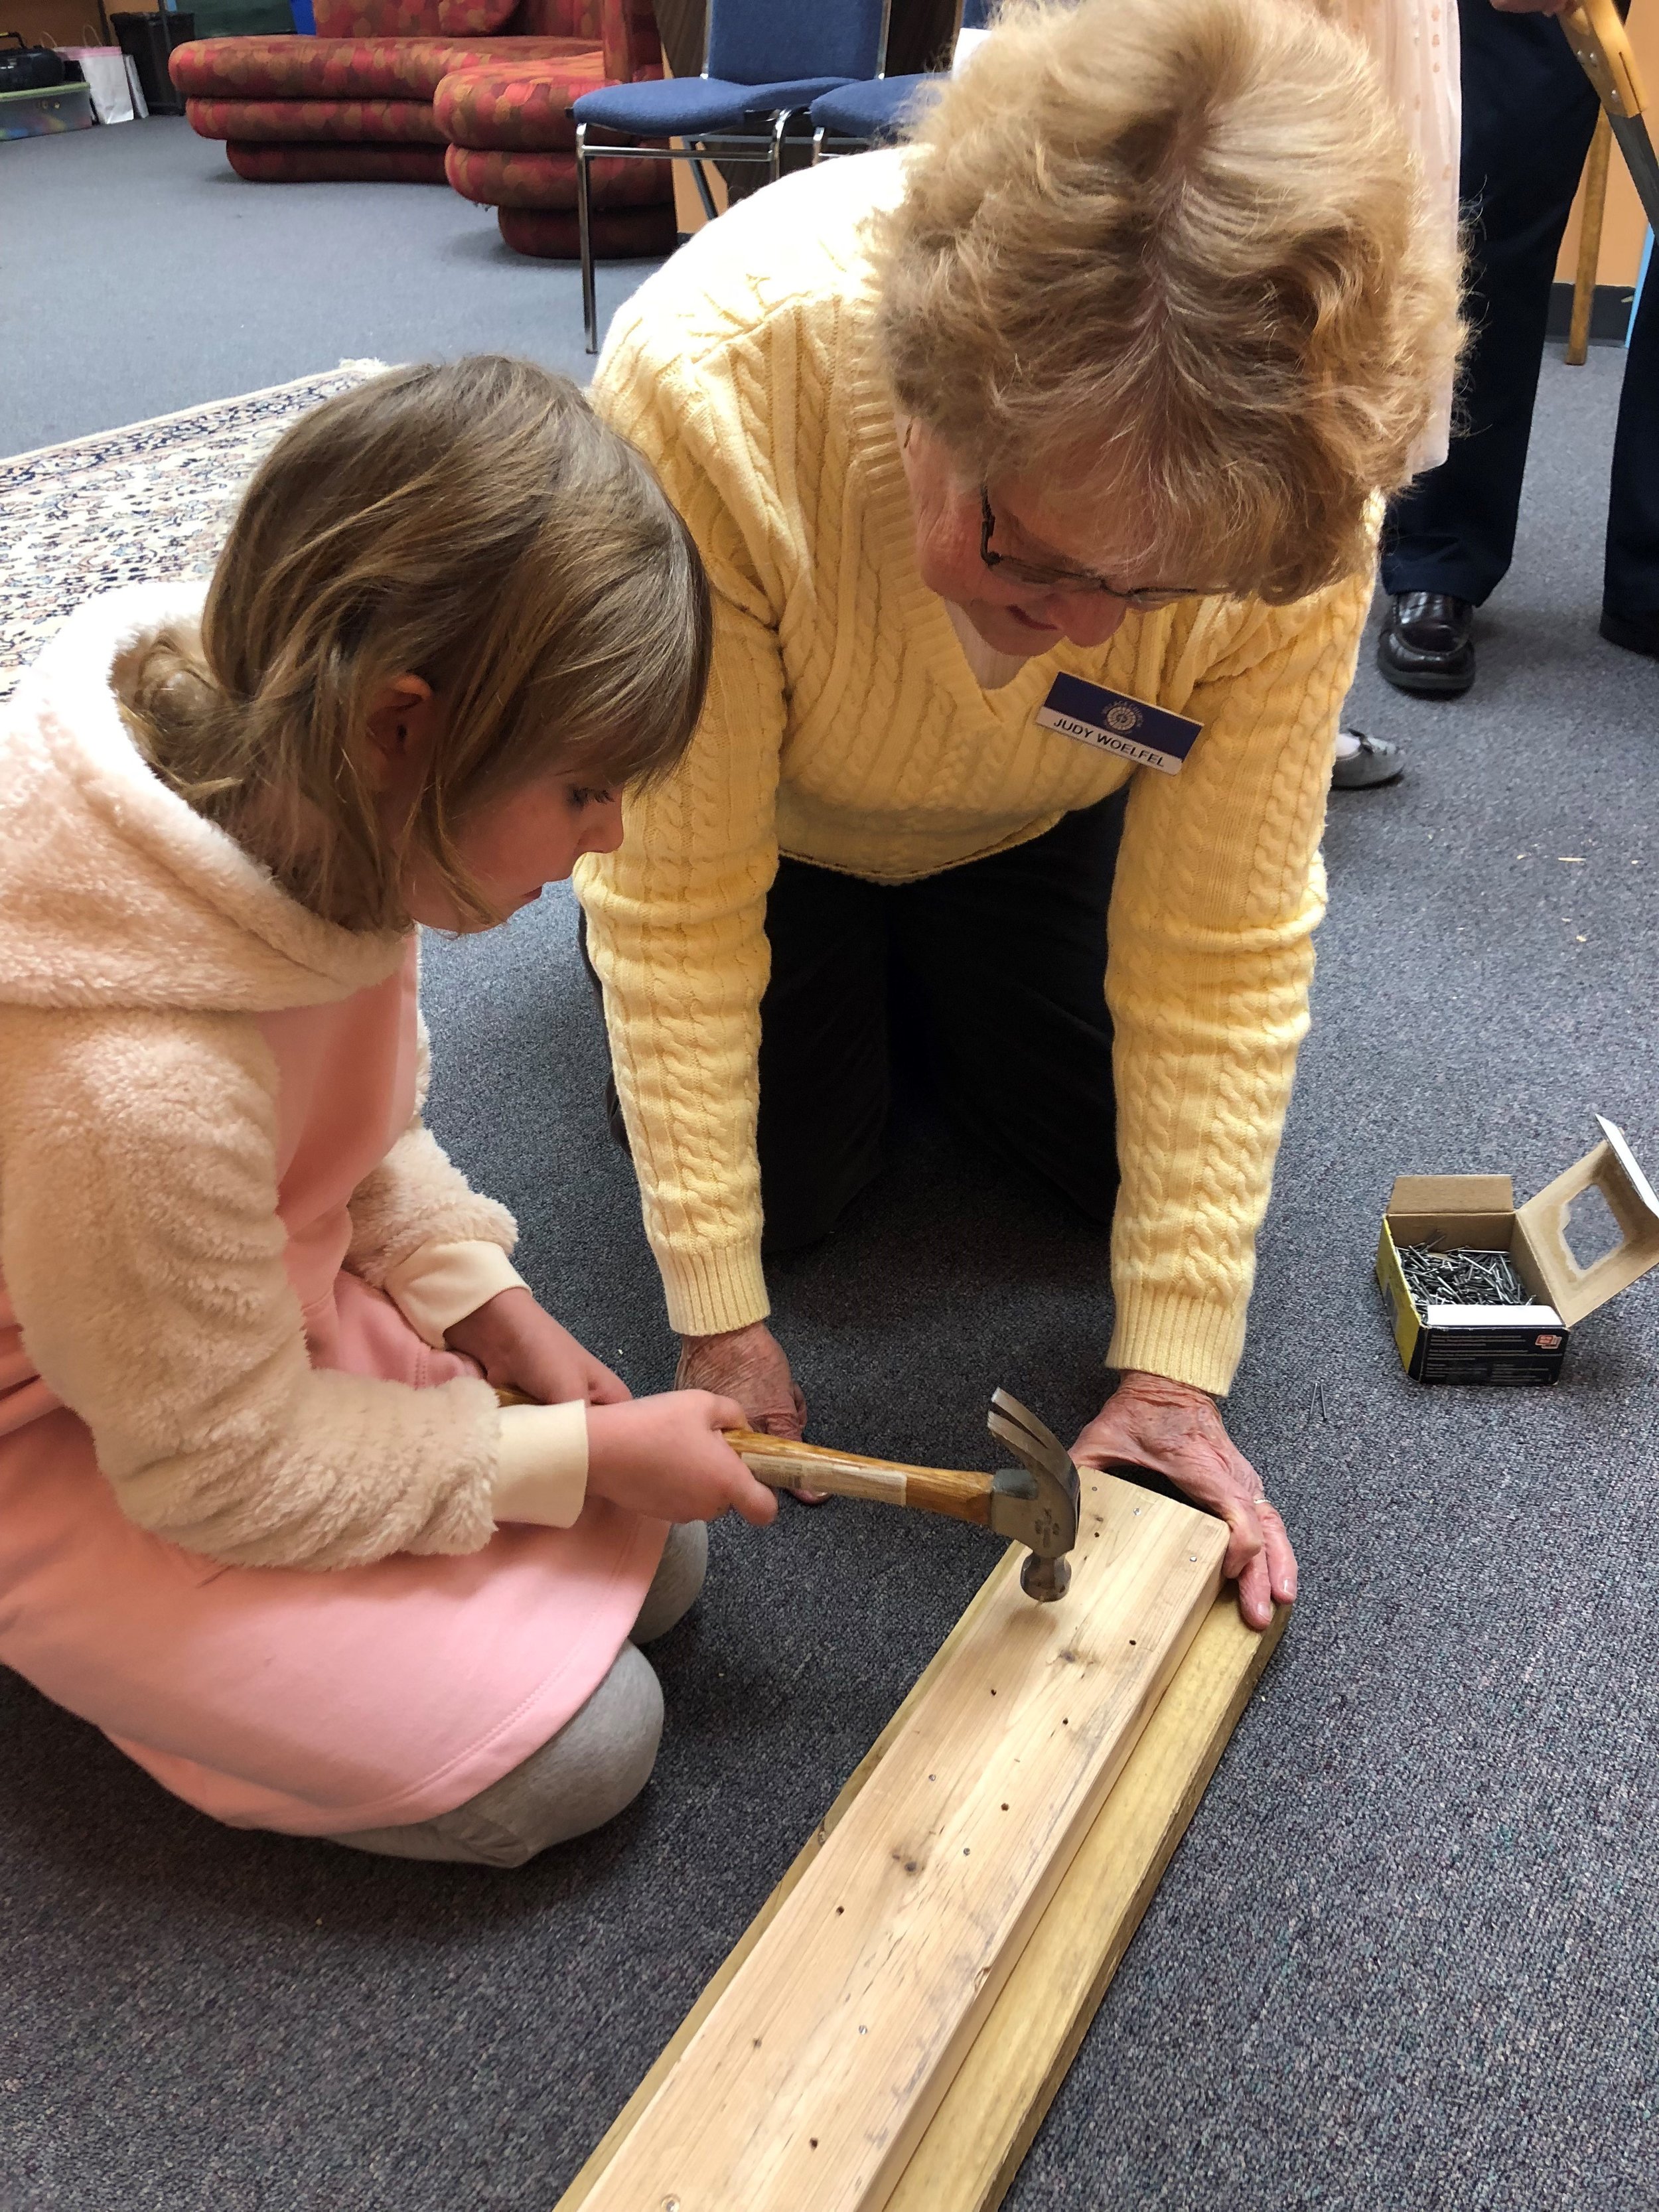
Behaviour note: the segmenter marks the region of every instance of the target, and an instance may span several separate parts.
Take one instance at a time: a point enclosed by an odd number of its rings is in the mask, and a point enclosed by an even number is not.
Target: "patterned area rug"
[[[243,483],[283,428],[309,407],[382,371],[385,363],[352,359],[328,373],[0,461],[0,699],[10,694],[19,675],[75,606],[94,593],[133,582],[210,571]]]

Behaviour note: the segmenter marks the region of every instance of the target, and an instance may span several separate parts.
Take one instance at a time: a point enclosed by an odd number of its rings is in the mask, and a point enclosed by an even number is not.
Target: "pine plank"
[[[852,1773],[823,1817],[707,1984],[676,2032],[557,2203],[554,2212],[583,2212],[593,2186],[653,2099],[685,2048],[845,1814],[952,1654],[1012,1579],[1016,1583],[1024,1547],[1011,1545]]]
[[[1281,1606],[1265,1632],[1247,1628],[1230,1589],[1218,1596],[1024,1951],[888,2203],[886,2212],[995,2212],[1076,2053],[1291,1613]]]
[[[1212,1605],[1225,1544],[1221,1525],[1182,1504],[1104,1475],[1089,1477],[1071,1595],[1058,1607],[1035,1607],[1004,1571],[969,1613],[829,1838],[799,1874],[757,1941],[684,2039],[634,2124],[574,2203],[605,2212],[872,2212],[885,2203],[1044,1909]]]

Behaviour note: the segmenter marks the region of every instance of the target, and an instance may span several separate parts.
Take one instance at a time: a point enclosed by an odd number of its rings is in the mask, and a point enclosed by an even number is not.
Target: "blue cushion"
[[[822,76],[827,82],[868,79],[883,65],[880,50],[884,9],[882,0],[710,0],[707,68],[711,77],[749,84]]]
[[[834,90],[842,80],[830,76],[750,85],[702,78],[669,79],[610,86],[583,94],[569,110],[577,123],[647,138],[676,136],[694,137],[738,126],[748,114],[769,114],[781,109],[807,109],[819,95]]]
[[[924,74],[903,76],[845,86],[817,98],[810,110],[812,128],[856,139],[876,140],[895,137],[945,81],[942,76]]]

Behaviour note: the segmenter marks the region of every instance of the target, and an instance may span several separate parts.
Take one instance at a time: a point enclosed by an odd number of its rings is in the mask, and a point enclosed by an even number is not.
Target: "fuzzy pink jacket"
[[[570,1527],[584,1504],[586,1429],[581,1407],[500,1408],[488,1383],[465,1376],[426,1389],[311,1365],[276,1204],[277,1064],[267,1032],[284,1013],[343,1001],[389,980],[414,954],[410,938],[354,934],[323,921],[285,895],[260,866],[158,781],[135,750],[117,708],[125,655],[162,622],[195,618],[201,585],[134,586],[87,603],[57,636],[0,716],[0,1433],[63,1403],[89,1427],[100,1468],[130,1519],[173,1542],[234,1564],[340,1568],[398,1553],[471,1553],[488,1543],[500,1519]],[[351,1197],[346,1268],[390,1295],[426,1341],[518,1278],[507,1258],[516,1231],[505,1208],[473,1193],[422,1123],[416,1115]]]

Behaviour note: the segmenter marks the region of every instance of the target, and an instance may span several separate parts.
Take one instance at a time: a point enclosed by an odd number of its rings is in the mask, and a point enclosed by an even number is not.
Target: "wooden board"
[[[577,2184],[586,2212],[873,2212],[884,2203],[1215,1598],[1226,1535],[1218,1522],[1103,1474],[1088,1477],[1071,1594],[1054,1607],[1032,1605],[1006,1568],[971,1607],[833,1830],[680,2047],[633,2126]]]
[[[1218,1597],[1065,1876],[891,2196],[886,2212],[995,2212],[1074,2057],[1290,1613],[1282,1607],[1262,1633],[1245,1627],[1231,1589]]]
[[[1283,1607],[1262,1635],[1243,1627],[1231,1591],[1223,1591],[1139,1741],[902,2179],[888,2212],[994,2212],[1059,2085],[1290,1614]],[[914,1705],[1017,1563],[1012,1555],[995,1570],[848,1783],[562,2197],[556,2212],[582,2212],[588,2195],[690,2039],[903,1727]],[[966,2130],[966,2107],[988,2073],[1000,2087]],[[957,2171],[951,2172],[940,2153],[959,2140]]]

